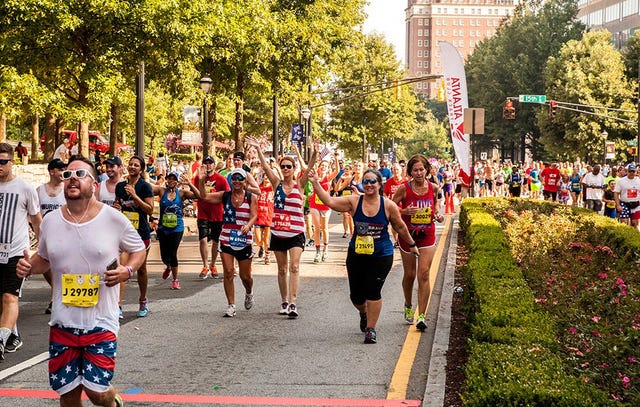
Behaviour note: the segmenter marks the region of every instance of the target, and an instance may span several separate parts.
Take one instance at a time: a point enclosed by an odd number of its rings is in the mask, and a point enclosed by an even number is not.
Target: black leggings
[[[178,262],[177,253],[180,242],[181,243],[183,232],[178,232],[166,234],[162,232],[158,232],[158,237],[161,257],[163,264],[173,267],[178,267]]]
[[[362,305],[368,300],[375,301],[381,299],[381,291],[387,276],[392,266],[393,260],[393,255],[381,257],[375,257],[371,255],[362,255],[356,254],[352,248],[349,248],[347,256],[346,262],[350,291],[350,297],[353,304],[358,305]]]

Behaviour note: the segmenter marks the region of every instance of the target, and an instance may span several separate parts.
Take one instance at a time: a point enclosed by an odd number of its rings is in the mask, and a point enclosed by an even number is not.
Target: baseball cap
[[[239,159],[244,161],[245,159],[245,155],[242,151],[238,151],[234,153],[233,158],[235,159]]]
[[[245,179],[247,176],[247,174],[245,170],[241,168],[236,168],[231,172],[231,176],[233,176],[235,174],[239,174],[243,176]]]
[[[121,161],[120,157],[116,156],[112,156],[105,160],[105,164],[120,166],[122,165],[122,161]]]
[[[179,174],[176,172],[172,172],[168,173],[166,177],[168,178],[171,177],[175,177],[176,180],[179,179]]]
[[[635,163],[631,163],[627,165],[627,171],[634,171],[635,173],[636,169],[636,165]]]
[[[203,163],[210,162],[210,163],[214,163],[215,161],[212,156],[208,156],[203,159]]]
[[[55,158],[49,162],[47,168],[49,171],[53,169],[62,169],[66,168],[67,164],[64,163],[61,159],[57,158]]]

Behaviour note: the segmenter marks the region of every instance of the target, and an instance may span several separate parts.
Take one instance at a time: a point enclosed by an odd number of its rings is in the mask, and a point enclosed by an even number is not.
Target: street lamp
[[[601,134],[603,138],[604,142],[604,155],[603,164],[606,165],[607,145],[608,132],[605,130],[603,130]]]
[[[210,139],[209,130],[209,115],[207,101],[207,96],[211,89],[212,85],[212,79],[208,77],[202,77],[200,80],[200,89],[205,93],[203,104],[203,121],[202,119],[203,127],[202,141],[203,149],[203,158],[209,156]]]
[[[309,157],[308,150],[307,148],[309,139],[311,136],[311,109],[308,107],[303,107],[300,112],[305,122],[304,125],[305,132],[304,147],[303,157],[308,161]]]

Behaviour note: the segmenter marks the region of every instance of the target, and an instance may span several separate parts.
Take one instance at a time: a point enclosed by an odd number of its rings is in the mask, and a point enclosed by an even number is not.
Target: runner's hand
[[[25,249],[23,252],[24,257],[19,260],[16,266],[16,275],[20,278],[28,278],[31,274],[31,261],[29,251]]]

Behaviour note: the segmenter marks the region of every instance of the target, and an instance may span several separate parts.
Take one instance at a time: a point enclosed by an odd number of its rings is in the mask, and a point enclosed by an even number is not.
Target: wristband
[[[411,248],[413,248],[417,246],[417,244],[414,240],[414,243],[409,245],[408,247]]]
[[[132,267],[128,265],[126,266],[125,266],[129,273],[129,278],[127,279],[130,279],[133,275],[134,272]]]

